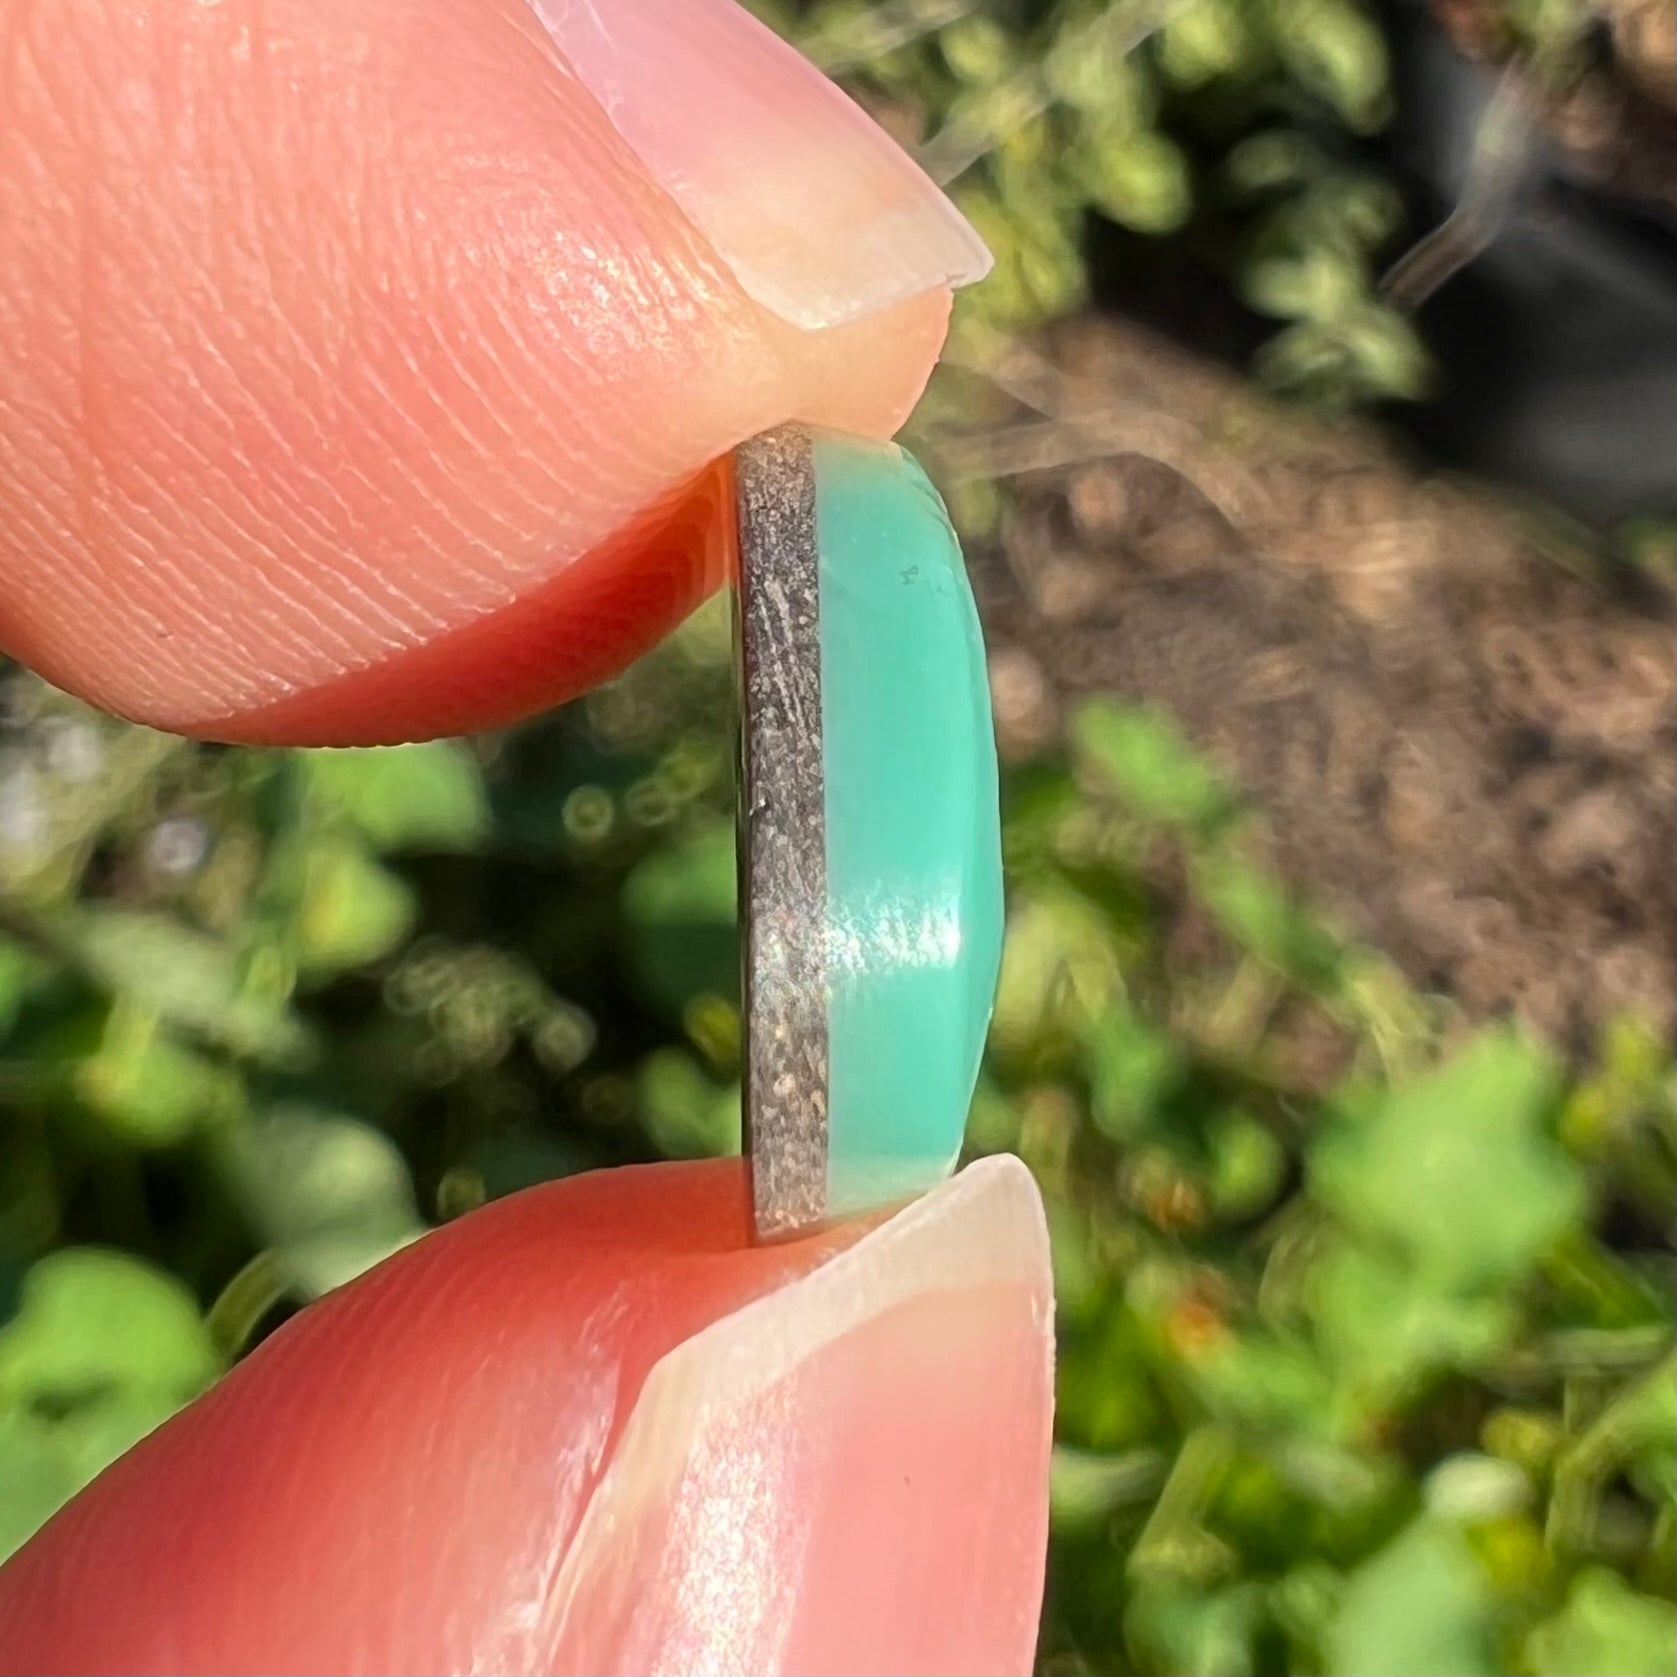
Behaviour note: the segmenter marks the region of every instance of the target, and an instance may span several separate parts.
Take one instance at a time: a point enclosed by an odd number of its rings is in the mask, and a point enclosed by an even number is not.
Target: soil
[[[1475,1019],[1510,1014],[1558,1041],[1580,1047],[1606,1019],[1631,1010],[1669,1033],[1677,1016],[1673,637],[1664,584],[1596,566],[1587,549],[1481,489],[1411,466],[1373,428],[1325,423],[1259,400],[1236,377],[1120,323],[1091,319],[986,366],[986,384],[1006,390],[1013,421],[940,443],[945,476],[1009,475],[1015,485],[999,538],[973,554],[973,577],[991,636],[998,723],[1005,754],[1025,756],[1049,743],[1075,696],[1102,691],[1164,706],[1239,782],[1272,823],[1279,867],[1337,919]]]

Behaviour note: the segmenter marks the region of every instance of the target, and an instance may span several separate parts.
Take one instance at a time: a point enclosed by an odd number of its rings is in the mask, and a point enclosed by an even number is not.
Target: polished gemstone
[[[819,575],[820,699],[824,780],[828,1026],[828,1213],[835,1216],[893,1202],[930,1186],[952,1167],[960,1148],[997,984],[1003,917],[996,755],[982,636],[961,550],[943,503],[914,458],[895,446],[816,432],[812,440]]]

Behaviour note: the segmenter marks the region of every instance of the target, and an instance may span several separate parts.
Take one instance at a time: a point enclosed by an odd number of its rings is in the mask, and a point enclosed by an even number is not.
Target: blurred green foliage
[[[1150,714],[1097,703],[1076,720],[1071,760],[1012,784],[1007,827],[1013,925],[975,1138],[1022,1151],[1048,1189],[1060,1276],[1061,1356],[1054,1557],[1044,1668],[1071,1672],[1662,1672],[1672,1663],[1673,1453],[1672,1278],[1666,1232],[1673,1194],[1671,1065],[1664,1046],[1627,1021],[1610,1031],[1595,1066],[1564,1070],[1540,1047],[1502,1028],[1473,1032],[1412,992],[1379,957],[1346,943],[1262,869],[1260,836],[1209,768]]]
[[[1219,775],[1152,711],[1096,702],[1076,716],[1064,757],[1011,771],[1004,794],[1011,922],[989,1056],[971,1117],[971,1148],[1021,1152],[1046,1192],[1058,1270],[1061,1360],[1045,1671],[1658,1673],[1671,1666],[1676,1401],[1671,1354],[1672,1067],[1665,1047],[1627,1020],[1609,1032],[1593,1065],[1568,1068],[1508,1030],[1471,1031],[1335,932],[1264,868],[1262,830]],[[0,761],[0,1541],[9,1548],[80,1484],[292,1310],[443,1219],[534,1181],[613,1161],[736,1150],[739,1104],[726,615],[711,607],[619,683],[553,718],[492,738],[368,753],[276,753],[194,748],[97,718],[14,671]]]
[[[1394,183],[1363,159],[1360,143],[1387,124],[1392,100],[1386,40],[1365,0],[855,0],[752,0],[755,9],[793,37],[911,141],[991,244],[998,266],[987,284],[961,300],[956,331],[977,339],[1062,315],[1086,300],[1088,232],[1095,217],[1142,237],[1172,240],[1185,264],[1222,278],[1252,310],[1281,322],[1255,369],[1267,383],[1330,405],[1419,396],[1429,387],[1429,361],[1407,318],[1377,296],[1376,273],[1402,242],[1404,205]]]
[[[1003,789],[1010,925],[990,1050],[969,1125],[973,1151],[1018,1150],[1044,1187],[1055,1249],[1061,1354],[1045,1672],[1655,1674],[1673,1669],[1677,1403],[1672,1356],[1673,1070],[1669,1048],[1631,1019],[1612,1024],[1587,1064],[1565,1064],[1506,1029],[1475,1030],[1327,924],[1266,866],[1262,825],[1161,715],[1103,702],[1077,715],[1060,756],[1010,771]],[[95,717],[21,673],[0,671],[0,1553],[295,1308],[443,1220],[531,1183],[603,1164],[737,1149],[739,1060],[727,616],[707,609],[620,682],[551,718],[493,737],[376,752],[284,753],[193,747]],[[982,340],[1079,303],[1088,217],[1180,244],[1284,325],[1264,356],[1266,375],[1336,401],[1414,392],[1425,366],[1407,326],[1373,297],[1372,266],[1399,231],[1395,194],[1354,157],[1389,101],[1384,43],[1360,0],[842,0],[763,7],[923,145],[998,250],[998,277],[964,303],[963,332]]]

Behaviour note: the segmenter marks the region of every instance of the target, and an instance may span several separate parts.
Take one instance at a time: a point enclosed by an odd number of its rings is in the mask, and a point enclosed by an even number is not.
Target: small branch
[[[1379,284],[1382,297],[1403,313],[1412,313],[1461,270],[1478,258],[1504,229],[1512,214],[1531,145],[1533,120],[1521,76],[1513,67],[1503,72],[1475,135],[1473,154],[1462,195],[1446,220],[1411,247],[1391,268]]]
[[[994,99],[1006,117],[1005,125],[972,121],[959,110],[921,147],[919,162],[939,185],[948,187],[1007,138],[1051,108],[1057,99],[1040,64],[1033,63],[1017,71],[997,88],[987,90],[987,99]],[[1114,2],[1080,30],[1068,49],[1080,54],[1101,54],[1124,60],[1169,22],[1190,0],[1153,0],[1132,6]],[[1113,42],[1103,40],[1108,31],[1116,33]]]

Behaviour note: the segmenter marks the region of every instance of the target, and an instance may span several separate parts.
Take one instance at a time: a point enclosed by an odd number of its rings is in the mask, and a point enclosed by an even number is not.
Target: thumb
[[[949,285],[984,270],[977,238],[903,155],[826,81],[727,0],[266,0],[186,6],[167,0],[0,0],[0,410],[0,647],[98,704],[158,725],[225,738],[334,743],[456,731],[510,719],[600,680],[668,631],[722,576],[712,462],[749,434],[791,418],[888,434],[915,400],[941,340]]]
[[[197,1403],[120,1459],[0,1569],[0,1672],[1028,1672],[1043,1584],[1050,1393],[1050,1285],[1040,1200],[1017,1160],[985,1160],[881,1226],[773,1248],[747,1245],[747,1189],[739,1163],[618,1169],[528,1191],[447,1226],[293,1319]]]

